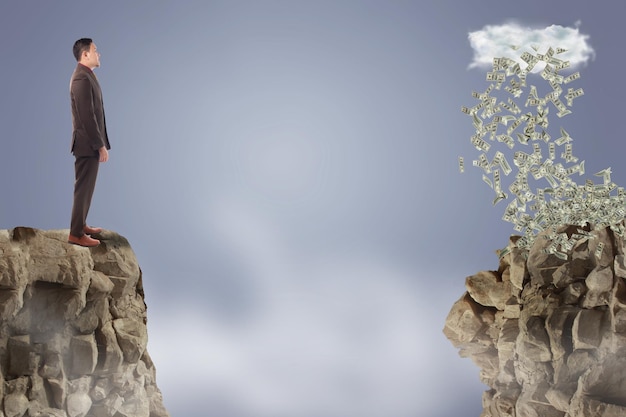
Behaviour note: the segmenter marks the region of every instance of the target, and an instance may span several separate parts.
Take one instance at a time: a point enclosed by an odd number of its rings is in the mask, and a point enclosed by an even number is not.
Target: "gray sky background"
[[[576,99],[571,116],[550,121],[574,137],[574,154],[585,160],[588,176],[610,165],[615,183],[626,186],[623,139],[625,6],[621,2],[551,1],[504,2],[488,1],[108,1],[104,2],[3,0],[0,4],[0,229],[24,225],[45,229],[69,228],[74,162],[69,150],[71,129],[68,82],[76,63],[70,50],[75,39],[92,36],[101,54],[101,68],[95,70],[102,86],[111,145],[110,161],[101,167],[89,221],[128,237],[142,266],[149,316],[149,351],[157,366],[157,379],[171,416],[210,415],[225,417],[427,417],[479,416],[484,387],[479,381],[477,367],[460,357],[441,332],[449,307],[463,294],[465,276],[498,266],[495,250],[506,245],[513,226],[500,220],[505,206],[491,206],[493,194],[470,165],[461,176],[456,163],[460,154],[470,163],[477,154],[468,141],[475,129],[459,108],[476,104],[470,93],[486,89],[485,68],[469,68],[473,55],[467,33],[513,21],[522,26],[542,28],[553,24],[579,28],[595,52],[594,59],[579,68],[584,96]]]

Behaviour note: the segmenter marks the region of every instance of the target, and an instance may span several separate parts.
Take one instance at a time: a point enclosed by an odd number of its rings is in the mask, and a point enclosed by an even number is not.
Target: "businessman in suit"
[[[102,229],[87,226],[86,220],[95,187],[99,164],[108,161],[110,145],[107,135],[101,89],[93,70],[100,66],[100,55],[97,51],[95,43],[89,38],[83,38],[76,41],[73,47],[73,53],[78,63],[70,82],[70,94],[73,129],[71,151],[75,157],[75,178],[74,193],[70,232],[67,242],[86,247],[94,247],[99,245],[99,240],[92,238],[91,234],[100,233]]]

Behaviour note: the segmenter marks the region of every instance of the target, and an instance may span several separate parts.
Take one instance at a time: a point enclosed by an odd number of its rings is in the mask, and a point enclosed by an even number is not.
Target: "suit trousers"
[[[75,177],[74,194],[71,221],[70,234],[76,237],[80,237],[84,235],[84,229],[92,198],[95,187],[99,165],[99,156],[87,157],[82,157],[76,156],[75,165]]]

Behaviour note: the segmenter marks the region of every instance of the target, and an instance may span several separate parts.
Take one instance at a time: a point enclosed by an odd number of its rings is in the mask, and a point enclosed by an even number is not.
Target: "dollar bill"
[[[495,205],[499,203],[500,201],[505,200],[507,199],[507,195],[505,193],[501,192],[498,192],[496,196],[492,202],[493,205]]]
[[[512,137],[508,135],[501,134],[496,136],[497,141],[500,142],[504,143],[511,149],[514,147],[515,143]]]
[[[502,169],[504,174],[507,176],[512,172],[512,169],[507,161],[505,156],[502,152],[498,151],[497,151],[495,155],[493,160],[492,165],[499,165]]]
[[[522,112],[521,111],[520,109],[514,101],[510,98],[508,98],[508,103],[514,114],[518,114]]]
[[[599,241],[594,252],[595,257],[598,259],[600,259],[602,255],[604,248],[604,243]]]
[[[478,150],[485,152],[488,152],[491,146],[490,144],[483,140],[480,136],[476,135],[475,135],[471,137],[471,142],[474,147]]]
[[[557,114],[558,117],[560,118],[572,113],[571,110],[567,109],[562,109],[564,110],[560,110]]]
[[[528,52],[523,52],[521,56],[521,59],[528,63],[532,62],[534,56]]]
[[[603,177],[603,180],[604,184],[607,184],[611,182],[611,175],[612,171],[610,167],[605,168],[605,169],[594,174],[594,176],[598,176]]]
[[[515,97],[520,97],[522,93],[522,89],[518,87],[506,86],[505,85],[505,90]]]
[[[558,63],[559,64],[555,66],[555,69],[560,70],[564,69],[569,68],[571,64],[570,61],[566,60]]]
[[[517,151],[514,155],[514,164],[518,167],[525,165],[529,159],[530,157],[531,156],[521,151]]]
[[[496,168],[493,172],[493,187],[497,194],[500,194],[502,191],[501,186],[500,171]]]
[[[487,175],[483,174],[482,179],[490,188],[494,188],[493,182],[491,180]]]
[[[584,92],[582,88],[580,88],[576,90],[569,88],[566,97],[567,105],[571,107],[573,103],[573,99],[574,99],[583,95],[584,95]]]
[[[501,123],[505,126],[509,124],[509,122],[517,120],[517,117],[516,117],[511,114],[505,114],[504,116],[500,116],[500,123]]]
[[[511,126],[507,128],[507,135],[511,136],[511,133],[521,125],[522,121],[521,119],[516,119],[511,125]]]
[[[571,82],[580,78],[580,73],[578,72],[576,72],[564,78],[563,81],[564,84],[567,84]]]
[[[499,259],[501,259],[505,256],[509,254],[511,251],[511,250],[508,246],[498,250],[497,254]]]
[[[528,98],[525,104],[527,107],[530,106],[539,106],[542,102],[541,100],[532,98]]]

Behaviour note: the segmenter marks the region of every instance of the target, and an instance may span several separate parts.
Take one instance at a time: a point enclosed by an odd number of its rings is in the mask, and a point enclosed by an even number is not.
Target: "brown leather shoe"
[[[99,245],[100,241],[96,239],[94,239],[87,235],[86,234],[81,237],[76,237],[70,234],[68,237],[68,243],[85,247],[95,247]]]
[[[96,234],[101,233],[103,229],[98,227],[94,227],[86,226],[83,229],[84,233],[89,234]]]

